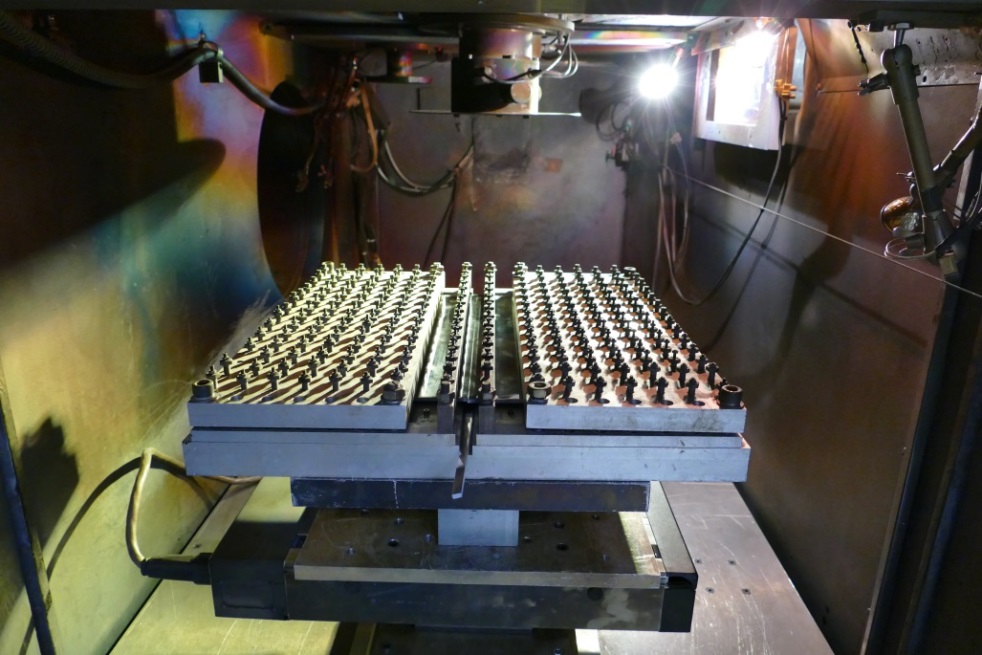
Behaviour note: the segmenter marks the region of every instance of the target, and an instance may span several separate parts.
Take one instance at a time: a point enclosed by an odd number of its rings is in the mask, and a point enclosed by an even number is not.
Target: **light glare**
[[[667,64],[656,64],[643,73],[638,82],[638,89],[641,96],[652,100],[665,99],[672,93],[678,83],[678,74],[674,67]]]

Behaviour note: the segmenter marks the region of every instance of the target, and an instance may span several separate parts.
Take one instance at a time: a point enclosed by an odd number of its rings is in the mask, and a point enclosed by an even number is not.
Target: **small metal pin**
[[[368,393],[373,379],[371,375],[366,372],[361,379],[362,389],[364,393]]]
[[[678,375],[679,373],[678,382],[679,386],[681,387],[685,386],[686,382],[686,376],[690,370],[688,366],[683,362],[678,367]]]
[[[665,404],[665,399],[664,397],[665,391],[669,383],[665,377],[659,377],[656,382],[655,385],[657,389],[655,398],[655,402],[659,404]]]
[[[688,404],[697,404],[696,391],[699,386],[699,382],[695,378],[691,378],[687,384],[688,392],[684,401]]]
[[[298,380],[300,384],[302,392],[308,392],[310,383],[310,378],[305,370],[300,376]]]
[[[267,374],[267,378],[272,391],[276,391],[278,388],[278,376],[275,371],[271,371]]]
[[[331,384],[332,390],[333,393],[337,393],[339,389],[339,382],[341,378],[336,371],[332,371],[329,376],[329,380]]]
[[[221,363],[225,377],[230,375],[230,369],[232,362],[231,358],[229,357],[228,353],[224,353],[220,363]]]
[[[242,392],[246,392],[248,384],[247,383],[247,377],[244,371],[240,371],[236,376],[236,380],[238,383]]]
[[[253,377],[254,378],[258,377],[260,373],[260,367],[258,361],[253,360],[249,366],[249,370]]]
[[[564,386],[562,394],[562,398],[566,403],[570,402],[571,394],[574,388],[574,382],[571,377],[566,376],[564,379]]]
[[[697,371],[699,373],[703,373],[706,371],[707,359],[706,354],[700,354],[698,358],[698,362]]]
[[[711,362],[706,365],[706,369],[708,372],[708,383],[710,387],[714,387],[717,373],[719,369],[718,365],[714,362]]]
[[[606,385],[606,381],[603,377],[599,377],[594,380],[592,378],[591,381],[595,387],[595,395],[594,399],[598,402],[602,402],[603,398],[603,390]]]
[[[637,385],[637,382],[633,376],[627,378],[624,383],[626,387],[625,396],[626,401],[631,404],[635,404],[634,392]]]

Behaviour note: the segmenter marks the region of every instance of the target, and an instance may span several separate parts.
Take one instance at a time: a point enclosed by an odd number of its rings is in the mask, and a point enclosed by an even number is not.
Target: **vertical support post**
[[[0,365],[0,478],[4,500],[10,517],[20,570],[32,615],[39,648],[42,655],[54,655],[56,651],[48,614],[48,608],[45,600],[47,596],[47,582],[40,547],[35,534],[31,531],[19,484],[18,469],[12,448],[11,439],[15,433],[6,392],[6,386],[2,365]]]

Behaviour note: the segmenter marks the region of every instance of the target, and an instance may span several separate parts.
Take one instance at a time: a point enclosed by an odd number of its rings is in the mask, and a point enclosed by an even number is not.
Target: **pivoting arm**
[[[895,45],[882,53],[881,62],[886,72],[861,83],[861,95],[889,88],[899,111],[912,164],[916,191],[924,217],[924,252],[930,254],[940,263],[946,276],[954,273],[961,256],[957,249],[958,239],[952,238],[956,231],[942,206],[942,192],[951,182],[957,170],[982,138],[977,129],[978,119],[955,148],[937,168],[933,165],[926,133],[918,102],[919,93],[915,79],[919,73],[913,62],[913,54],[910,48],[902,42],[905,29],[898,29]]]

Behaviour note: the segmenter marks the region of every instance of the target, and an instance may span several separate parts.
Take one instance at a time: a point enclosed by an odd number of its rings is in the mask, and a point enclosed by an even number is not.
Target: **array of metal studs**
[[[462,264],[460,281],[452,314],[442,379],[440,384],[439,399],[440,404],[448,404],[455,399],[463,359],[462,355],[469,307],[472,294],[472,266],[468,261]]]
[[[495,347],[496,302],[496,265],[490,262],[485,265],[481,319],[480,387],[479,392],[482,404],[487,404],[493,401],[495,394],[492,375],[495,367],[494,355]]]
[[[514,268],[514,290],[516,317],[528,403],[532,404],[632,406],[680,406],[684,407],[721,406],[717,392],[727,384],[719,375],[717,364],[708,361],[634,269],[619,270],[615,265],[607,275],[595,267],[587,274],[577,265],[570,274],[558,267],[550,274],[539,267],[532,273],[521,263]],[[724,398],[721,405],[740,408],[740,399]]]
[[[349,269],[326,262],[308,282],[280,303],[234,357],[224,354],[217,367],[211,366],[207,375],[213,386],[203,395],[199,384],[194,389],[195,399],[234,403],[351,404],[411,402],[444,285],[443,267],[435,263],[426,274],[417,266],[407,273],[399,266],[387,273],[382,267]]]

